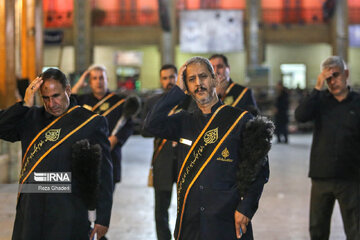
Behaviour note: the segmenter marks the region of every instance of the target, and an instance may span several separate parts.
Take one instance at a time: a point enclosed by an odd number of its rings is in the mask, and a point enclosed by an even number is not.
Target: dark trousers
[[[160,240],[170,240],[171,238],[171,233],[169,227],[169,217],[168,210],[170,206],[171,198],[172,191],[155,190],[155,217],[156,225],[157,239]]]
[[[331,217],[336,199],[339,204],[346,236],[348,240],[360,240],[360,183],[355,181],[335,180],[319,180],[312,179],[311,199],[310,206],[310,234],[312,240],[329,240]]]

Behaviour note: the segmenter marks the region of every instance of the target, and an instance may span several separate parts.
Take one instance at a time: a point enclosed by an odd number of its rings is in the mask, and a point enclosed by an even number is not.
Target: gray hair
[[[207,68],[211,75],[211,77],[215,79],[215,73],[213,68],[212,65],[208,59],[203,57],[197,56],[195,56],[186,61],[185,66],[188,66],[192,64],[197,63],[205,64]],[[186,71],[184,71],[184,80],[186,80]]]
[[[102,71],[106,73],[106,67],[103,65],[94,64],[88,67],[90,68],[87,69],[89,72],[95,70]]]
[[[339,67],[341,72],[344,72],[344,70],[347,70],[347,66],[344,60],[339,56],[331,56],[324,60],[321,64],[321,71],[326,68]]]

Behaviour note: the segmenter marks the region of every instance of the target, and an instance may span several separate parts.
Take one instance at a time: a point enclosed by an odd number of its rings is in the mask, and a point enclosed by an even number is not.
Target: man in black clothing
[[[121,157],[122,159],[121,149],[127,140],[133,133],[133,124],[131,119],[127,120],[124,126],[120,128],[117,132],[114,132],[114,128],[121,117],[123,113],[123,108],[125,99],[124,96],[120,96],[108,90],[108,81],[105,67],[98,65],[92,65],[82,75],[78,81],[71,90],[73,94],[77,94],[79,90],[87,85],[86,78],[89,77],[89,85],[92,91],[91,93],[78,95],[74,95],[78,102],[78,104],[90,110],[103,116],[108,120],[109,130],[109,139],[111,147],[111,154],[113,165],[113,171],[114,185],[121,181]]]
[[[250,113],[230,106],[223,105],[216,93],[216,81],[215,74],[210,62],[206,59],[201,57],[194,57],[187,61],[180,71],[178,84],[162,97],[147,116],[144,129],[158,137],[179,142],[179,148],[177,187],[178,210],[175,231],[175,239],[208,240],[229,239],[253,239],[251,220],[257,209],[259,200],[264,186],[268,179],[269,169],[266,154],[270,147],[271,130],[268,125],[258,128],[253,125],[256,121]],[[187,98],[186,88],[196,102],[198,109],[193,112],[183,111],[170,115],[169,111]],[[249,133],[249,128],[262,130]],[[252,141],[246,136],[251,136]]]
[[[312,181],[310,212],[310,231],[311,239],[329,239],[331,217],[335,201],[338,200],[346,234],[348,240],[356,240],[360,239],[360,220],[359,216],[360,212],[360,142],[360,95],[349,88],[347,84],[349,72],[342,58],[338,56],[333,56],[326,59],[321,66],[321,72],[318,76],[315,88],[308,97],[305,98],[295,111],[295,117],[299,122],[314,121],[315,125],[310,160],[310,167],[309,176]],[[325,82],[327,85],[327,90],[322,90]]]
[[[86,203],[83,199],[85,195],[80,193],[82,188],[79,180],[81,176],[76,174],[72,168],[74,159],[72,149],[78,141],[86,139],[92,144],[100,144],[102,151],[102,157],[100,161],[100,185],[97,203],[97,219],[93,233],[97,232],[98,237],[105,235],[109,225],[112,202],[112,167],[110,156],[109,143],[107,139],[108,129],[106,119],[79,106],[70,98],[71,88],[64,74],[59,70],[50,68],[32,82],[26,90],[24,101],[15,104],[1,113],[0,124],[0,138],[10,142],[21,141],[23,158],[19,182],[21,191],[30,186],[33,180],[32,174],[39,173],[72,172],[71,193],[32,192],[20,191],[18,198],[12,240],[35,239],[89,239],[88,235],[90,228]],[[39,90],[44,103],[43,107],[34,106],[34,95]],[[85,170],[91,166],[84,166]]]
[[[176,146],[177,144],[162,138],[154,138],[154,151],[151,166],[153,170],[153,185],[155,192],[155,218],[157,237],[158,240],[171,240],[171,233],[169,227],[169,217],[168,210],[170,206],[173,185],[176,181],[177,164],[176,153]],[[168,92],[175,85],[177,78],[177,68],[171,64],[164,64],[160,70],[160,81],[161,87],[164,92]],[[145,106],[143,112],[143,119],[145,119],[146,115],[164,94],[158,94],[146,100]],[[154,137],[145,131],[141,134],[146,137]],[[180,110],[180,107],[176,110]]]
[[[226,56],[221,54],[213,54],[209,59],[214,69],[217,79],[218,83],[216,87],[216,90],[219,97],[224,104],[248,110],[253,108],[257,108],[256,102],[251,89],[243,86],[232,81],[230,77],[230,66],[228,60]]]
[[[275,132],[277,136],[277,142],[280,143],[288,143],[288,128],[289,118],[288,114],[289,104],[289,97],[288,88],[284,87],[282,82],[281,81],[277,83],[276,89],[277,91],[277,95],[275,103],[275,128],[276,126]]]

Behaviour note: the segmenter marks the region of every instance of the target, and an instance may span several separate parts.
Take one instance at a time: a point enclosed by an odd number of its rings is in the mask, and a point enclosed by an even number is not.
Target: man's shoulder
[[[105,96],[111,95],[109,94],[113,95],[110,97],[113,98],[115,100],[121,100],[125,98],[127,96],[119,94],[116,92],[110,92]]]
[[[106,118],[98,114],[93,112],[94,111],[88,110],[88,109],[81,106],[80,106],[75,110],[79,112],[77,113],[85,118],[89,118],[93,116],[93,117],[97,119]]]
[[[163,93],[157,93],[155,94],[150,96],[145,100],[145,104],[149,106],[152,106],[158,102],[160,98],[165,94]]]
[[[244,86],[240,84],[232,82],[233,86],[232,86],[231,90],[228,95],[237,96],[244,92],[245,88],[246,90],[245,94],[246,93],[252,93],[252,92],[251,88]]]
[[[242,115],[242,118],[248,120],[254,117],[253,116],[249,111],[248,111],[244,109],[235,107],[229,105],[225,105],[223,109],[227,111],[223,111],[223,114],[227,114],[231,116],[238,116],[238,117]]]
[[[236,89],[242,90],[246,88],[248,88],[238,83],[233,82],[234,84],[233,88]]]

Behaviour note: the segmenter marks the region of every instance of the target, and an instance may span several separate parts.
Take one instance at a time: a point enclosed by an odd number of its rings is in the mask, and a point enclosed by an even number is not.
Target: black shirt
[[[309,177],[313,178],[328,179],[344,179],[360,181],[360,94],[350,90],[347,97],[341,102],[337,101],[334,97],[328,90],[320,91],[314,89],[311,93],[297,108],[295,112],[295,116],[298,122],[314,121],[315,125],[311,150],[310,163],[310,168]]]

